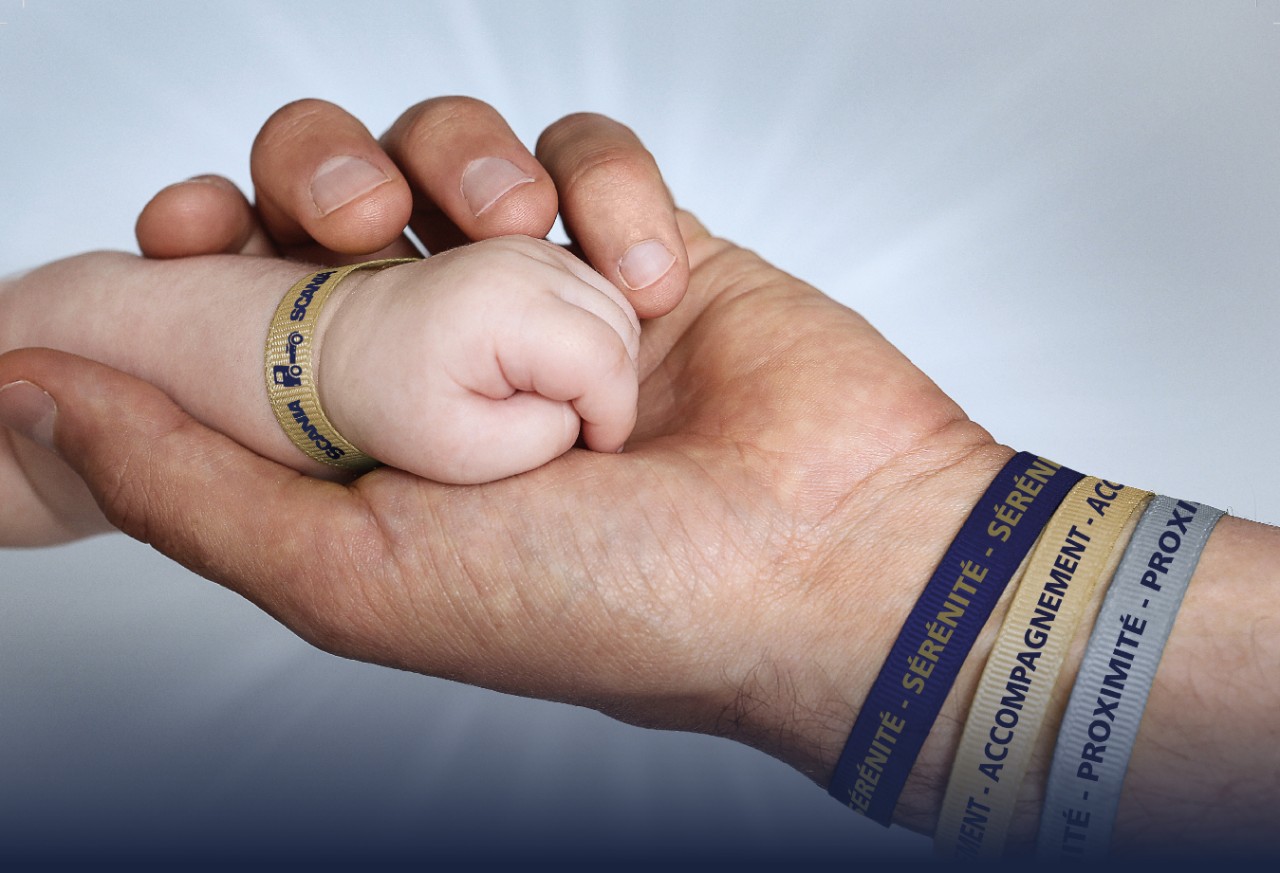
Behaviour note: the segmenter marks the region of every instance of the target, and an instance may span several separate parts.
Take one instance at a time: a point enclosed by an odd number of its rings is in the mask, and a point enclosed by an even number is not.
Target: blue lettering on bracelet
[[[1017,455],[1003,468],[967,518],[908,617],[862,707],[828,785],[829,793],[861,814],[887,826],[908,775],[967,654],[1007,584],[1055,510],[1082,474],[1026,452]],[[972,836],[979,840],[989,809],[972,797],[966,817]]]
[[[959,829],[958,844],[964,857],[976,857],[986,833],[986,828],[992,808],[971,796],[967,799],[966,808]]]
[[[1042,583],[1033,613],[1023,634],[1024,647],[1014,655],[1016,663],[1010,666],[1000,707],[994,714],[994,724],[988,729],[988,740],[983,749],[984,760],[977,769],[994,782],[999,783],[1009,745],[1013,742],[1026,699],[1036,681],[1035,675],[1043,649],[1053,634],[1054,624],[1079,564],[1086,554],[1091,539],[1090,535],[1073,523],[1062,541],[1047,578]],[[1126,486],[1100,480],[1094,486],[1094,494],[1085,500],[1099,518],[1105,518],[1105,513]],[[958,841],[956,857],[976,859],[981,839],[975,843],[962,838]],[[1022,586],[1030,585],[1033,580],[1023,580]],[[1085,525],[1094,523],[1090,517]]]
[[[1184,501],[1179,501],[1172,511],[1172,518],[1166,522],[1166,527],[1176,527],[1180,533],[1168,530],[1162,532],[1157,542],[1158,549],[1153,551],[1148,561],[1147,568],[1141,576],[1141,585],[1156,592],[1161,591],[1160,577],[1168,573],[1168,569],[1174,560],[1174,555],[1181,546],[1182,537],[1188,534],[1187,525],[1193,520],[1196,510],[1192,505]],[[1178,507],[1187,509],[1191,514],[1185,516],[1179,516]]]
[[[1119,565],[1092,632],[1061,726],[1050,771],[1038,836],[1037,854],[1044,860],[1079,860],[1106,857],[1124,777],[1161,653],[1206,540],[1223,512],[1211,507],[1163,496],[1156,498],[1140,522]]]
[[[1091,814],[1088,810],[1082,811],[1071,808],[1066,808],[1061,812],[1064,820],[1062,849],[1065,857],[1079,856],[1083,851],[1082,841],[1088,837],[1088,830]]]
[[[296,322],[302,321],[305,317],[314,295],[334,273],[334,271],[323,271],[315,274],[308,283],[299,293],[290,315],[290,320]]]
[[[1115,632],[1115,642],[1109,655],[1086,732],[1088,739],[1082,743],[1076,774],[1077,779],[1095,783],[1099,780],[1113,726],[1123,702],[1125,689],[1139,652],[1148,621],[1135,615],[1127,614],[1119,616],[1120,629]],[[1182,543],[1182,537],[1188,534],[1187,526],[1195,517],[1198,506],[1179,499],[1164,527],[1177,529],[1162,531],[1156,541],[1156,549],[1151,552],[1139,584],[1156,592],[1161,592],[1157,574],[1167,574]],[[1082,833],[1071,834],[1069,825],[1064,831],[1063,851],[1068,854],[1084,850],[1071,842],[1082,838]],[[1187,516],[1180,515],[1179,508],[1188,511]],[[1141,606],[1146,607],[1150,600],[1144,600]],[[1088,800],[1087,788],[1083,799]]]
[[[1076,775],[1081,779],[1097,782],[1099,778],[1093,765],[1104,765],[1106,748],[1117,712],[1123,699],[1123,693],[1141,641],[1139,637],[1145,632],[1147,621],[1128,615],[1120,616],[1121,629],[1117,634],[1115,643],[1096,700],[1096,706],[1092,713],[1093,717],[1087,728],[1088,741],[1084,742]]]
[[[336,446],[316,428],[302,406],[302,400],[293,400],[288,403],[287,407],[305,435],[322,451],[329,457],[336,460],[344,456],[345,452]]]

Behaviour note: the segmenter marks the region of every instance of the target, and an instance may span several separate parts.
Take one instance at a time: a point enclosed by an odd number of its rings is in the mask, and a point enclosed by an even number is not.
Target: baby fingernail
[[[512,163],[502,158],[486,157],[472,161],[464,170],[461,181],[461,192],[473,214],[478,217],[511,190],[521,185],[534,181],[533,178]]]
[[[387,176],[367,161],[353,156],[340,156],[329,159],[320,165],[312,179],[310,192],[314,203],[321,215],[326,215],[362,196],[389,180]]]
[[[24,381],[15,381],[0,388],[0,424],[50,450],[54,450],[54,429],[57,413],[56,403],[51,396],[34,384]]]
[[[635,291],[649,286],[664,276],[675,262],[675,255],[659,240],[651,239],[631,245],[618,264],[622,279],[629,289]]]

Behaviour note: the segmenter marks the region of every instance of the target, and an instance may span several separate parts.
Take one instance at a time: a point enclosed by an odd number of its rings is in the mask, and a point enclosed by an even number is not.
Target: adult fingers
[[[19,397],[22,409],[0,405],[0,419],[21,424],[26,436],[51,446],[82,477],[110,522],[198,573],[240,592],[310,640],[334,649],[335,628],[360,622],[344,605],[352,600],[337,569],[328,577],[322,569],[348,567],[354,556],[373,563],[381,544],[366,514],[344,486],[305,477],[262,458],[195,421],[152,385],[83,358],[45,349],[25,349],[0,356],[0,386],[25,381],[47,394],[51,405],[42,411],[39,391],[3,392],[4,403]]]
[[[511,130],[499,113],[487,104],[471,98],[451,96],[429,99],[407,110],[380,139],[387,152],[411,182],[415,195],[412,227],[427,248],[436,252],[465,241],[515,234],[543,237],[550,231],[557,213],[557,195],[552,179]]]
[[[251,155],[251,168],[259,210],[268,233],[285,250],[314,243],[333,252],[358,255],[374,254],[407,255],[402,235],[412,210],[412,197],[406,179],[368,131],[359,121],[336,105],[310,98],[286,105],[272,114],[255,139]]]
[[[253,208],[235,184],[219,175],[204,175],[171,185],[158,192],[145,206],[136,223],[135,233],[141,252],[147,257],[160,259],[212,254],[237,254],[274,256],[278,254]]]
[[[629,128],[603,116],[592,114],[573,114],[555,123],[542,134],[537,145],[537,157],[554,179],[567,231],[580,246],[587,260],[612,282],[624,289],[640,317],[650,318],[669,313],[683,297],[689,280],[689,261],[676,219],[675,207],[653,157]]]
[[[676,219],[691,266],[688,289],[679,306],[664,316],[647,320],[642,334],[638,361],[641,380],[645,381],[665,363],[675,346],[703,316],[708,306],[716,300],[725,300],[725,290],[745,287],[743,280],[768,266],[753,253],[735,246],[730,242],[712,236],[696,217],[686,211],[677,209]],[[723,339],[710,345],[716,349],[726,345]],[[726,261],[722,272],[717,265]]]

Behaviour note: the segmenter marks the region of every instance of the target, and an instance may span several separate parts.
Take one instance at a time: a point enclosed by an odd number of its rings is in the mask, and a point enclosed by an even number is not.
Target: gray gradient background
[[[0,274],[94,247],[132,248],[132,219],[154,189],[199,172],[218,171],[247,184],[247,148],[260,123],[283,102],[310,95],[344,104],[378,133],[405,107],[427,96],[464,92],[493,102],[528,143],[554,118],[587,108],[628,122],[653,150],[679,200],[712,227],[860,310],[1002,441],[1120,481],[1213,503],[1242,516],[1280,523],[1280,468],[1273,460],[1280,394],[1280,2],[1014,3],[106,3],[0,0]],[[583,853],[772,858],[926,855],[924,839],[867,824],[788,768],[742,746],[695,736],[635,730],[588,711],[510,697],[342,660],[315,651],[243,601],[118,535],[58,549],[0,552],[0,854],[62,850],[552,855]]]

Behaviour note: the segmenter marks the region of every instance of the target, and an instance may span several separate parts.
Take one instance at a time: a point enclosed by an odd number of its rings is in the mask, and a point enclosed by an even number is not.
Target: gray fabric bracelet
[[[1159,495],[1145,511],[1120,562],[1092,632],[1059,732],[1039,827],[1036,855],[1043,860],[1070,860],[1107,856],[1122,784],[1155,673],[1179,607],[1209,535],[1223,511],[1207,506]]]

